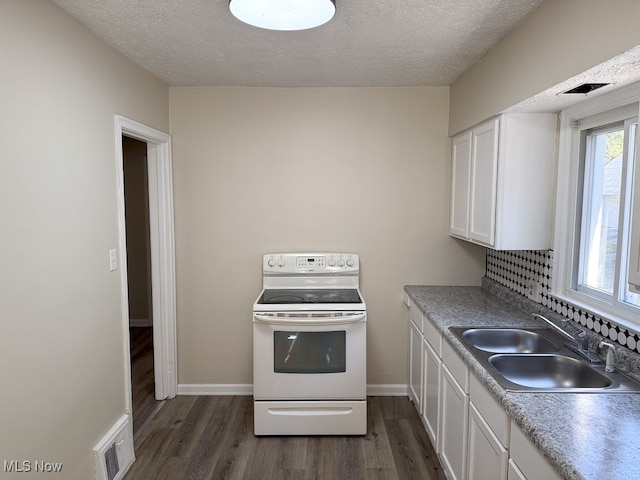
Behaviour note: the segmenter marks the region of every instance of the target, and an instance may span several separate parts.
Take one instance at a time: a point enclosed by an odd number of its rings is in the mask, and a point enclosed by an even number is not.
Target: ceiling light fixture
[[[317,27],[331,20],[335,13],[335,0],[230,0],[229,7],[232,14],[241,21],[253,26],[265,29],[286,31],[303,30]]]

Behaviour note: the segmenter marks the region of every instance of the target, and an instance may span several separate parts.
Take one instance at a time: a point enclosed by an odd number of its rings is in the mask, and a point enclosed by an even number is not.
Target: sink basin
[[[505,327],[451,326],[449,330],[504,390],[512,392],[590,393],[623,393],[640,392],[640,383],[620,372],[605,372],[603,363],[589,363],[567,346],[568,340],[550,327]]]
[[[522,355],[510,355],[498,354],[490,357],[489,362],[504,378],[515,384],[538,389],[576,389],[605,388],[611,386],[613,382],[609,377],[580,360],[566,356],[549,354],[545,355],[530,354]]]
[[[500,328],[479,328],[477,329],[468,329],[462,332],[462,336],[474,347],[480,350],[496,353],[550,353],[557,352],[561,347],[539,333],[527,330],[520,329]]]

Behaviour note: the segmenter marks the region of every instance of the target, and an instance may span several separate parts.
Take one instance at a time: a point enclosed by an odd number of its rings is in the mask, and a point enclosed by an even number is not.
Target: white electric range
[[[274,253],[263,256],[263,289],[253,305],[254,431],[255,435],[366,435],[366,306],[359,289],[359,255],[352,253]]]

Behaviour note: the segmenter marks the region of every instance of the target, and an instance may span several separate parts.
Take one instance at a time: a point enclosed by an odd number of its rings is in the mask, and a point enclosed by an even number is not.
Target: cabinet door
[[[471,131],[454,137],[452,142],[451,189],[450,222],[450,234],[467,239],[469,236],[469,204],[472,142]]]
[[[440,413],[441,427],[439,432],[441,449],[440,456],[443,466],[447,473],[447,477],[453,480],[461,480],[466,478],[467,434],[469,397],[455,379],[444,363],[441,370],[441,384]]]
[[[422,354],[423,350],[422,346],[423,338],[422,334],[414,323],[410,320],[410,334],[409,345],[410,349],[409,356],[409,387],[408,392],[410,400],[413,402],[418,412],[421,412],[422,402]]]
[[[495,214],[496,210],[498,163],[498,145],[499,119],[495,119],[479,126],[472,131],[471,181],[469,232],[469,238],[492,247],[495,241]]]
[[[439,407],[441,367],[442,363],[438,355],[425,338],[423,345],[423,395],[422,418],[428,435],[436,452],[439,453],[438,436],[438,419]]]
[[[501,443],[472,403],[470,403],[469,412],[468,471],[468,480],[484,480],[488,479],[501,480],[506,480],[507,476],[508,452]]]

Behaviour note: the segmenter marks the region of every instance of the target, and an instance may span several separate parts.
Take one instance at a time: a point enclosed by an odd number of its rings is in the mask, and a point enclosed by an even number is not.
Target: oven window
[[[346,371],[346,331],[318,332],[306,332],[274,331],[274,373],[317,374],[322,373],[338,373]]]

